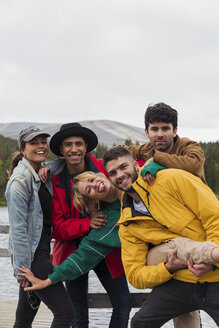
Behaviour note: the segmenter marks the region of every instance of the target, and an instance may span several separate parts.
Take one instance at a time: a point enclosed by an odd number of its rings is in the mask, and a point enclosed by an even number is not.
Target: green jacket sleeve
[[[104,211],[107,215],[107,224],[103,228],[99,229],[94,229],[86,236],[82,240],[77,250],[73,253],[60,265],[54,267],[53,273],[48,276],[54,284],[60,281],[73,280],[79,277],[79,276],[88,272],[92,269],[110,252],[113,247],[121,247],[121,246],[118,234],[118,229],[117,222],[120,216],[120,202],[116,201],[105,206]]]
[[[144,178],[147,173],[151,173],[151,174],[155,179],[156,177],[157,172],[166,168],[166,167],[163,166],[155,162],[151,162],[153,163],[150,163],[141,170],[141,176]]]

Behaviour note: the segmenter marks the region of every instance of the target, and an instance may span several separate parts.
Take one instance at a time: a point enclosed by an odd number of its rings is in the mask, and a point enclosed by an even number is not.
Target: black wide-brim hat
[[[87,152],[91,152],[96,147],[98,143],[98,139],[96,135],[93,131],[88,128],[81,126],[82,125],[76,122],[72,122],[74,123],[68,123],[61,126],[59,131],[53,135],[50,141],[50,148],[53,153],[59,156],[62,156],[60,149],[62,142],[65,138],[72,137],[76,136],[81,137],[84,139],[87,145]]]

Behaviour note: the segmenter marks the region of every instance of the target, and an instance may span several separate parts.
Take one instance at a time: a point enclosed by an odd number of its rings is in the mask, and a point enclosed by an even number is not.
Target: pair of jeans
[[[172,279],[167,282],[158,286],[154,287],[139,311],[134,315],[131,321],[131,328],[159,328],[171,319],[184,313],[191,312],[195,310],[202,310],[209,314],[218,326],[219,324],[219,282],[211,283],[206,282],[204,283],[189,283]]]
[[[41,290],[31,291],[31,295],[30,293],[24,291],[23,287],[20,286],[19,293],[19,297],[18,304],[16,312],[16,320],[13,328],[31,328],[35,316],[38,310],[38,306],[41,301],[47,305],[49,309],[53,312],[54,318],[51,327],[54,328],[69,328],[73,319],[74,313],[73,306],[69,296],[66,291],[62,283],[58,283]],[[41,279],[46,279],[51,272],[53,267],[51,262],[49,253],[47,254],[40,254],[36,257],[32,263],[31,268],[34,274]],[[32,301],[33,299],[33,303],[30,302],[30,297]]]
[[[113,308],[109,328],[127,328],[128,326],[129,315],[131,308],[131,297],[125,275],[123,275],[117,278],[113,279],[106,264],[105,260],[103,260],[93,269],[110,298],[111,303]],[[86,274],[73,281],[66,282],[66,286],[74,306],[74,319],[72,323],[72,328],[88,328],[89,321],[88,314],[88,274]]]

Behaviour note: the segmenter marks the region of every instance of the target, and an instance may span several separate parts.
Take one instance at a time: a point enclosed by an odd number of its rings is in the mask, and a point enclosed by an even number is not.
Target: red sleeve
[[[145,163],[145,161],[143,160],[136,159],[134,160],[138,163],[139,167],[142,167]]]
[[[71,210],[72,212],[70,217],[69,209],[65,199],[65,193],[64,189],[56,187],[56,181],[53,180],[53,190],[52,213],[53,237],[54,239],[61,240],[71,240],[80,237],[82,237],[87,234],[90,230],[89,225],[90,227],[90,217],[86,218],[80,218],[80,213],[76,209],[71,206]],[[72,195],[71,197],[71,204],[72,202]]]

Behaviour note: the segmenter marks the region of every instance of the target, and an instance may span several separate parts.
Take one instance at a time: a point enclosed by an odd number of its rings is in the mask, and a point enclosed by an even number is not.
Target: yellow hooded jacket
[[[199,178],[185,171],[177,169],[166,169],[158,173],[154,184],[151,186],[144,182],[140,174],[137,180],[132,186],[138,194],[149,211],[148,216],[135,211],[133,207],[133,199],[127,193],[123,193],[120,219],[118,223],[120,225],[119,232],[122,248],[122,259],[126,275],[128,280],[134,287],[139,289],[150,288],[163,283],[172,278],[183,281],[192,283],[199,282],[219,282],[219,270],[209,272],[199,278],[186,269],[176,271],[172,275],[165,267],[164,262],[154,266],[146,266],[146,259],[149,243],[156,245],[177,237],[185,237],[190,238],[196,241],[203,241],[208,240],[214,242],[219,245],[219,203],[216,197],[209,187],[202,182]]]

